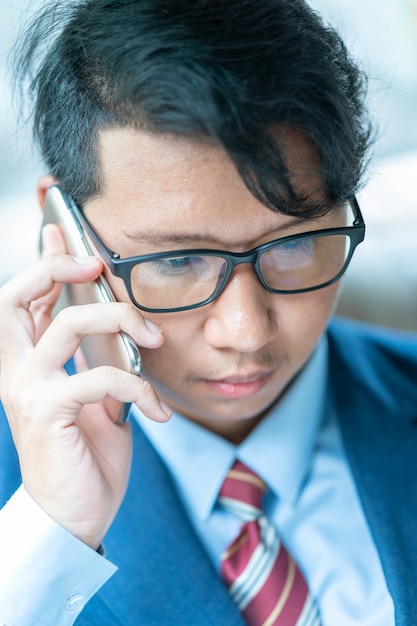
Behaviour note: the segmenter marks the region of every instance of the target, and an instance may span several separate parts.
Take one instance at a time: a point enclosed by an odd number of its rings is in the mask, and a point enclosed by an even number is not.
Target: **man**
[[[353,196],[361,181],[370,134],[363,103],[364,80],[339,38],[302,0],[85,0],[48,9],[25,35],[19,70],[31,79],[36,134],[49,172],[38,184],[42,207],[49,187],[56,183],[78,204],[83,227],[96,244],[97,256],[87,260],[67,256],[62,232],[52,224],[43,229],[43,260],[2,287],[0,302],[1,396],[18,456],[18,463],[4,419],[1,461],[3,508],[0,517],[0,620],[9,625],[99,625],[238,624],[413,625],[416,608],[417,548],[414,533],[417,505],[415,481],[417,343],[411,340],[340,322],[327,326],[336,302],[341,277],[364,234],[363,217]],[[127,332],[141,348],[143,377],[107,365],[67,375],[64,368],[85,336]],[[118,302],[70,307],[50,320],[61,283],[85,283],[104,272]],[[118,424],[107,414],[105,398],[135,404],[128,423]],[[260,495],[257,502],[236,495],[244,482]],[[242,527],[241,511],[250,512]]]

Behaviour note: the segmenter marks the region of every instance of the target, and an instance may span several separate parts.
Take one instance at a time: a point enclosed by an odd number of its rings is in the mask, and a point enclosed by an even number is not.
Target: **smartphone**
[[[82,226],[79,209],[71,197],[63,191],[55,184],[47,190],[45,199],[43,224],[54,223],[60,227],[65,241],[68,254],[79,257],[96,255],[95,248]],[[140,376],[142,371],[140,352],[135,342],[129,335],[122,331],[114,334],[90,335],[81,339],[81,346],[82,352],[89,368],[93,368],[102,365],[110,365]],[[114,302],[115,298],[105,278],[101,275],[94,281],[82,284],[64,284],[59,298],[54,309],[54,315],[63,308],[70,305],[79,305],[100,302],[106,303]],[[119,422],[125,422],[130,408],[130,403],[121,403],[112,398],[106,398],[105,404],[112,418]]]

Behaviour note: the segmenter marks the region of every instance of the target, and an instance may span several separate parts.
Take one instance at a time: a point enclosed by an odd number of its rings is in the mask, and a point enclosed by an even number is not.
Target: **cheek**
[[[328,324],[330,318],[333,314],[336,307],[339,291],[339,283],[314,292],[310,292],[310,301],[306,307],[306,311],[310,320],[310,327],[317,336],[317,339],[324,332]]]
[[[162,346],[154,350],[141,348],[142,364],[143,376],[149,380],[164,379],[168,376],[173,378],[178,369],[178,351],[172,344],[165,342]]]
[[[339,298],[341,287],[342,282],[340,279],[338,282],[332,285],[325,289],[320,290],[316,293],[322,298],[322,304],[323,314],[329,318],[335,311],[337,303]]]
[[[144,376],[154,381],[159,380],[165,382],[179,378],[183,378],[185,373],[189,370],[194,360],[194,355],[201,342],[202,333],[197,330],[195,320],[184,320],[179,313],[169,315],[145,315],[163,331],[165,340],[161,347],[154,350],[146,349],[141,349]]]
[[[277,338],[279,342],[287,338],[293,347],[298,346],[297,352],[303,352],[307,358],[327,326],[329,319],[333,313],[337,302],[339,285],[335,284],[324,289],[291,296],[277,304],[277,311],[279,330]],[[291,350],[289,344],[287,349]]]

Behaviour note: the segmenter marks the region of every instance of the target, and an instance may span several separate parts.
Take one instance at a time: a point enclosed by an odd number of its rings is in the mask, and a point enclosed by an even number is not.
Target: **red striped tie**
[[[226,478],[219,495],[219,504],[244,522],[238,536],[230,545],[222,556],[221,575],[239,609],[250,626],[320,626],[317,607],[310,594],[302,573],[279,539],[276,531],[262,513],[262,499],[266,489],[265,483],[253,472],[237,460]]]

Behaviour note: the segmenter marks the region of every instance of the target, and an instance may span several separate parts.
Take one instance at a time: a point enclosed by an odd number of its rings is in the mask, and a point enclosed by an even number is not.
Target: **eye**
[[[177,257],[161,259],[152,263],[154,264],[156,272],[161,275],[180,275],[189,272],[193,272],[200,268],[204,262],[204,258],[197,256],[185,256],[183,257]]]
[[[296,255],[304,255],[313,256],[314,250],[315,238],[311,237],[309,238],[304,238],[293,240],[279,244],[274,250],[275,253],[279,255],[281,254]]]

